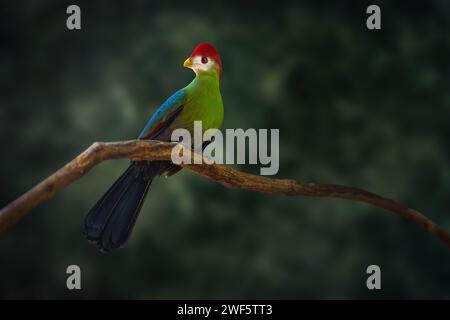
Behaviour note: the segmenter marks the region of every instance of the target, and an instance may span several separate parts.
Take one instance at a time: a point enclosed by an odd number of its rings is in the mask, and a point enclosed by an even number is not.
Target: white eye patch
[[[195,69],[202,71],[206,71],[210,70],[213,65],[214,65],[214,61],[208,57],[196,56],[192,59],[192,62],[194,66]],[[204,63],[205,61],[206,59],[206,63]]]

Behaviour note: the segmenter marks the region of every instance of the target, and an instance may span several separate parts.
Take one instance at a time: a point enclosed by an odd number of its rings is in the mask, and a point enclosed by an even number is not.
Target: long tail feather
[[[108,252],[123,246],[129,238],[144,201],[154,177],[161,174],[170,163],[163,161],[150,161],[148,162],[132,162],[127,169],[98,201],[89,212],[86,217],[85,222],[84,233],[87,239],[97,244],[102,251]]]

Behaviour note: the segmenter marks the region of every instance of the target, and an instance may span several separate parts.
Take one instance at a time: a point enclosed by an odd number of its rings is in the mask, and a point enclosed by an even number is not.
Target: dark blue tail
[[[123,246],[128,239],[133,228],[150,186],[155,176],[160,175],[168,165],[165,161],[141,161],[139,162],[132,162],[127,169],[98,201],[87,215],[85,220],[84,235],[91,241],[97,244],[102,251],[108,252]]]

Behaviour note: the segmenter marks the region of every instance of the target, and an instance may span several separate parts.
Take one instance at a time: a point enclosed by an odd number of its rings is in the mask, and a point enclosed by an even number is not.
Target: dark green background
[[[368,31],[365,26],[367,1],[348,1],[297,3],[252,3],[221,1],[73,1],[54,1],[2,2],[0,10],[0,141],[2,153],[0,167],[0,207],[6,204],[60,167],[95,141],[111,141],[135,138],[159,103],[191,80],[193,74],[181,65],[197,43],[207,41],[216,45],[223,59],[222,95],[225,102],[225,128],[280,128],[280,177],[358,186],[395,199],[421,211],[450,231],[450,5],[447,1],[382,2],[382,31]],[[108,255],[99,253],[81,234],[84,215],[127,165],[127,160],[103,163],[36,210],[0,238],[0,298],[450,298],[450,250],[414,224],[375,207],[343,200],[292,198],[230,190],[188,172],[155,182],[127,247]],[[82,6],[82,31],[67,31],[65,7],[73,2]],[[65,268],[72,263],[82,267],[82,292],[67,291]],[[377,263],[382,268],[382,291],[366,290],[366,266]],[[258,166],[241,166],[242,171],[258,172]]]

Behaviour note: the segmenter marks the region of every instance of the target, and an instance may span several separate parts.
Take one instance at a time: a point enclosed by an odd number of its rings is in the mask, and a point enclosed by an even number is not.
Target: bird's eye
[[[208,58],[206,57],[202,57],[201,60],[202,63],[205,64],[208,62]]]

